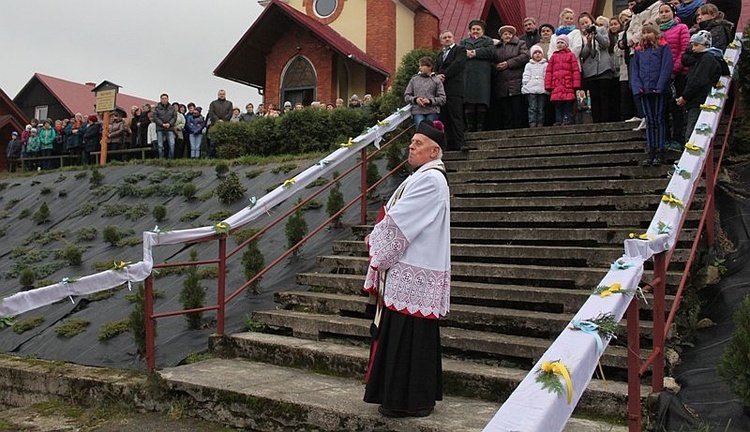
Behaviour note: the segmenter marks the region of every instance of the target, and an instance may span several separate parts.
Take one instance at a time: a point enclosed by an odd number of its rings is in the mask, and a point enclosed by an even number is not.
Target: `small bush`
[[[83,172],[79,172],[74,175],[74,178],[78,180],[86,178],[88,176],[88,172],[86,171],[81,171]]]
[[[208,219],[209,221],[213,221],[218,222],[223,220],[226,219],[234,213],[230,210],[221,210],[223,211],[219,211],[209,214]]]
[[[90,188],[93,189],[97,188],[97,187],[101,186],[104,179],[104,175],[100,172],[98,168],[94,167],[91,171],[91,177],[89,178]]]
[[[34,316],[18,321],[13,324],[12,328],[15,333],[20,334],[35,328],[42,324],[45,320],[44,316]]]
[[[327,179],[323,177],[319,177],[319,178],[309,184],[304,188],[309,189],[322,186],[328,183],[328,179]]]
[[[119,241],[120,241],[121,237],[120,231],[117,225],[107,225],[103,230],[102,234],[105,242],[109,243],[112,246],[116,246]]]
[[[227,176],[217,187],[216,191],[219,201],[224,204],[230,204],[242,199],[247,189],[240,182],[238,177],[235,172],[230,172]]]
[[[48,206],[46,202],[42,202],[41,206],[39,208],[33,217],[34,222],[39,225],[46,223],[50,221],[50,211]]]
[[[223,162],[218,162],[215,167],[215,171],[217,178],[223,178],[229,171],[229,167],[227,163]]]
[[[180,301],[185,309],[192,309],[204,307],[205,295],[205,291],[201,285],[196,266],[191,266],[186,271],[187,275],[183,284],[183,288],[180,294]],[[188,324],[188,328],[194,330],[202,328],[203,312],[186,313],[185,318]],[[198,255],[196,250],[192,249],[190,253],[190,261],[197,261]]]
[[[374,185],[381,177],[377,166],[372,159],[367,163],[366,176],[366,181],[368,189]]]
[[[245,173],[245,176],[249,179],[253,179],[257,177],[264,172],[262,169],[258,169],[260,170],[256,170],[250,171]]]
[[[34,288],[34,284],[36,280],[36,274],[33,268],[27,267],[20,271],[19,282],[23,291],[26,291]]]
[[[122,288],[114,288],[110,289],[97,292],[91,294],[86,297],[89,302],[94,302],[104,300],[112,297]]]
[[[195,184],[191,183],[185,183],[182,187],[182,192],[181,190],[182,195],[186,200],[190,201],[194,199],[197,192],[197,187]]]
[[[154,218],[157,222],[161,222],[165,219],[167,211],[166,209],[167,208],[162,205],[155,205],[152,210],[152,214]]]
[[[122,333],[130,331],[130,323],[129,319],[122,319],[124,320],[114,321],[108,322],[101,325],[98,335],[98,340],[102,341],[110,339]]]
[[[275,174],[282,173],[286,174],[292,171],[297,169],[299,167],[295,164],[291,163],[287,164],[283,164],[276,167],[271,170],[271,173]]]
[[[90,324],[89,320],[79,319],[70,319],[63,323],[56,326],[55,329],[55,334],[59,337],[70,338],[83,332]]]
[[[79,228],[75,234],[77,242],[92,241],[97,237],[98,233],[96,226],[90,225],[92,226],[87,226]]]
[[[16,204],[20,202],[20,199],[12,199],[8,201],[4,207],[4,210],[7,211],[11,210]]]
[[[179,218],[180,222],[190,222],[195,220],[200,217],[202,213],[198,211],[193,211],[195,212],[189,212],[184,214]]]
[[[719,375],[726,381],[733,393],[740,398],[744,406],[750,406],[750,370],[746,367],[750,358],[750,296],[746,296],[740,308],[736,313],[734,317],[735,325],[735,330],[722,355],[718,368]]]
[[[302,209],[298,208],[288,219],[285,229],[287,240],[287,247],[291,248],[304,238],[308,232],[308,226],[304,217]],[[301,253],[302,247],[301,246],[293,251],[292,255],[296,257]],[[301,199],[298,199],[297,204],[301,203]]]
[[[74,244],[69,243],[60,250],[57,254],[59,259],[63,259],[65,261],[71,266],[76,266],[81,265],[82,261],[82,257],[83,251],[80,247]]]
[[[32,213],[31,209],[27,208],[24,208],[19,214],[18,218],[20,219],[24,219],[31,215]]]
[[[204,202],[210,199],[214,196],[214,192],[213,190],[209,190],[209,191],[197,196],[197,199],[202,202]]]
[[[87,203],[86,203],[78,210],[71,215],[72,217],[83,216],[87,216],[93,213],[98,210],[99,204],[95,202],[89,202]]]
[[[49,187],[45,187],[47,186],[40,188],[40,194],[43,195],[47,195],[52,193],[52,189]]]
[[[330,189],[329,194],[326,205],[326,211],[329,217],[331,217],[338,212],[343,208],[345,204],[343,194],[340,190],[340,182],[337,181],[335,185]],[[342,215],[340,215],[332,220],[332,225],[336,228],[340,228]],[[335,174],[334,178],[338,176]]]
[[[145,322],[144,307],[143,303],[145,298],[145,289],[143,284],[139,283],[134,295],[133,307],[128,319],[130,330],[136,346],[136,350],[140,357],[144,357],[146,353],[146,341]],[[155,332],[153,336],[157,336]],[[154,329],[156,333],[156,326]]]
[[[321,208],[324,205],[317,200],[313,199],[309,201],[302,207],[303,212],[304,211],[313,210]]]
[[[135,184],[146,178],[146,175],[142,173],[139,173],[135,174],[131,174],[124,177],[123,180],[124,182],[132,184]]]
[[[260,236],[249,243],[243,253],[241,261],[243,266],[245,278],[248,281],[257,275],[265,266],[265,259],[259,247]],[[262,277],[259,278],[250,285],[250,289],[252,293],[257,294],[259,293],[259,288]],[[246,239],[252,237],[258,230],[248,229]]]
[[[67,191],[63,189],[60,189],[58,193],[58,197],[62,198],[67,197]]]

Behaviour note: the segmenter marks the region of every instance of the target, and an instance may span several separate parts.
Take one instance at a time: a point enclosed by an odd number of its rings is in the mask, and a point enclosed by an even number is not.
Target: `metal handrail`
[[[366,220],[366,200],[369,193],[402,169],[406,162],[402,161],[398,166],[385,174],[368,189],[366,181],[366,168],[369,161],[380,152],[393,145],[405,134],[412,130],[413,124],[403,129],[378,149],[368,154],[367,147],[361,150],[360,161],[354,164],[333,180],[322,186],[315,192],[260,229],[252,236],[230,251],[226,250],[227,234],[210,236],[200,242],[219,240],[219,255],[216,259],[185,262],[155,264],[152,268],[160,268],[203,265],[208,264],[219,264],[216,304],[199,308],[154,313],[153,294],[154,276],[150,275],[144,282],[145,292],[144,304],[146,325],[146,366],[149,371],[155,370],[155,331],[156,319],[207,311],[217,310],[217,335],[224,335],[225,313],[226,305],[246,290],[280,262],[285,259],[311,238],[327,227],[334,220],[358,202],[362,204],[360,212],[360,222],[364,224]],[[340,210],[313,229],[298,242],[283,253],[233,292],[227,296],[225,282],[226,261],[270,229],[286,219],[304,205],[331,187],[338,181],[355,171],[358,167],[362,176],[360,193]],[[190,244],[195,244],[196,240],[191,240]]]

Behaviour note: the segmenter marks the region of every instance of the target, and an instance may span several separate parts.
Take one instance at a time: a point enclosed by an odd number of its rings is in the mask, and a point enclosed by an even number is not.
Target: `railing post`
[[[153,289],[153,275],[150,275],[145,279],[144,284],[145,289],[143,305],[144,309],[145,331],[146,355],[146,364],[148,372],[152,372],[155,368],[155,322],[152,317],[154,312]]]
[[[225,311],[226,305],[225,294],[226,272],[226,242],[227,236],[222,234],[219,239],[218,274],[217,301],[218,308],[217,315],[217,333],[220,337],[224,335],[225,323]]]
[[[666,275],[667,264],[665,251],[654,255],[654,278],[656,282],[653,288],[653,349],[656,355],[652,367],[652,392],[659,392],[663,389],[664,371],[664,351],[666,335],[665,328],[665,297]]]
[[[639,370],[640,368],[640,344],[639,301],[636,297],[631,300],[627,312],[627,339],[628,351],[627,355],[628,375],[628,427],[629,432],[641,432],[641,404],[640,397],[641,387]]]
[[[360,164],[361,162],[361,195],[360,218],[360,224],[364,226],[367,222],[367,160],[368,156],[366,148],[363,148],[361,151]]]
[[[706,198],[707,213],[706,224],[706,238],[708,246],[712,250],[715,246],[715,189],[717,173],[715,172],[714,161],[714,143],[712,142],[708,147],[705,172]]]

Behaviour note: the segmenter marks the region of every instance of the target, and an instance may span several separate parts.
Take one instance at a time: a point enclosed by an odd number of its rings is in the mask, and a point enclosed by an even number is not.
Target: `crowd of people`
[[[294,110],[298,111],[305,108],[304,104],[286,101],[280,111],[274,104],[258,104],[257,111],[253,103],[248,103],[243,113],[227,99],[225,90],[218,90],[217,99],[211,102],[204,116],[202,107],[190,101],[187,105],[169,101],[169,94],[160,94],[160,102],[155,105],[132,106],[129,114],[119,108],[111,112],[106,132],[111,160],[122,160],[125,156],[121,150],[136,150],[148,148],[148,156],[162,158],[187,158],[216,157],[216,147],[206,135],[210,127],[221,122],[250,122],[263,117],[278,117]],[[73,155],[79,164],[95,163],[91,154],[100,152],[103,133],[102,120],[95,114],[85,116],[77,112],[72,118],[59,120],[45,119],[33,119],[20,134],[14,130],[7,148],[8,172],[16,172],[20,160],[30,158],[27,169],[45,169],[57,168],[60,162],[52,156]],[[347,102],[340,98],[331,103],[312,102],[310,108],[333,110],[342,108],[355,109],[367,109],[373,98],[369,93],[361,99],[354,93]]]
[[[736,0],[630,0],[627,8],[614,17],[595,17],[587,12],[577,13],[568,7],[561,10],[557,26],[528,17],[523,20],[523,33],[510,25],[500,27],[497,40],[486,35],[487,24],[480,19],[470,21],[467,37],[457,43],[451,30],[441,33],[442,52],[435,59],[423,58],[419,60],[419,73],[412,78],[404,95],[405,101],[411,104],[415,124],[438,117],[445,125],[449,150],[467,150],[464,144],[464,131],[475,131],[572,124],[584,120],[583,112],[589,112],[593,122],[634,121],[635,130],[645,130],[649,156],[643,164],[663,164],[665,148],[681,148],[695,126],[700,106],[721,75],[729,72],[722,53],[734,38],[735,24],[740,15],[741,2]]]

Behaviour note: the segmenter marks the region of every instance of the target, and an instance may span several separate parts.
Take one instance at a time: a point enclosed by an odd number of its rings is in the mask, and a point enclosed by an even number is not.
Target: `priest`
[[[409,146],[408,164],[415,170],[397,189],[386,204],[384,215],[365,239],[369,248],[370,262],[364,288],[376,306],[375,318],[371,330],[373,337],[366,379],[365,402],[380,404],[379,412],[386,417],[425,417],[433,412],[436,401],[442,400],[442,371],[439,320],[450,311],[450,215],[448,182],[441,158],[445,140],[441,122],[420,122]]]

